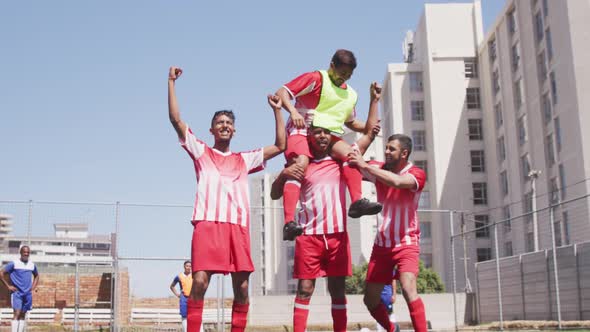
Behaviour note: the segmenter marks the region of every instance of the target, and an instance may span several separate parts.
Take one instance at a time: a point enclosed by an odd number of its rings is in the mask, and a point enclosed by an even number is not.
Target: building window
[[[558,220],[554,222],[554,230],[555,242],[555,246],[559,247],[560,246],[562,245],[561,223],[561,222]]]
[[[480,92],[479,88],[467,88],[466,91],[466,99],[467,109],[479,109],[481,108],[480,97]]]
[[[535,15],[535,30],[536,40],[537,42],[541,42],[543,40],[544,34],[543,19],[541,11],[538,11]]]
[[[491,248],[477,248],[477,262],[481,262],[491,260],[492,258],[492,252]]]
[[[551,205],[557,204],[559,201],[559,190],[557,180],[555,177],[550,179],[550,182],[549,187],[550,185],[549,201]]]
[[[505,160],[506,158],[506,156],[505,141],[503,136],[497,140],[498,152],[499,163]]]
[[[426,174],[427,176],[428,172],[428,169],[427,160],[416,160],[412,162],[414,163],[413,164],[424,171]]]
[[[294,258],[295,252],[295,248],[294,246],[290,246],[288,247],[287,248],[287,256],[288,260],[293,260]]]
[[[420,258],[423,262],[425,268],[431,268],[432,266],[432,254],[422,253],[420,254]]]
[[[503,224],[504,233],[507,233],[511,231],[511,218],[510,207],[511,206],[507,205],[502,208],[502,216],[504,221]]]
[[[420,222],[420,231],[421,239],[431,239],[431,222],[429,222],[425,221],[427,222]]]
[[[419,209],[428,209],[431,207],[430,202],[430,198],[429,191],[422,191],[422,193],[420,194],[419,203],[418,201],[419,205],[418,204]]]
[[[519,78],[514,84],[513,91],[514,89],[514,102],[516,110],[520,109],[523,103],[522,81]]]
[[[547,94],[546,92],[542,97],[542,103],[544,119],[545,124],[548,124],[552,117],[552,107],[548,92]]]
[[[487,203],[487,183],[483,182],[474,182],[476,183],[472,183],[473,197],[474,205],[486,205]]]
[[[482,120],[480,119],[468,119],[469,140],[483,140],[483,131]]]
[[[545,148],[546,147],[547,162],[549,166],[550,167],[554,165],[555,163],[555,158],[553,140],[553,136],[554,135],[550,134],[546,136]]]
[[[546,29],[545,34],[546,43],[547,55],[550,62],[553,58],[553,55],[552,38],[551,32],[549,28]]]
[[[566,194],[566,176],[564,164],[563,163],[559,165],[559,178],[561,190],[561,199],[564,200],[565,200]]]
[[[512,256],[513,254],[512,242],[510,241],[506,242],[505,241],[504,248],[504,256],[507,257]]]
[[[520,158],[521,170],[523,178],[523,182],[527,182],[529,179],[528,173],[529,174],[531,169],[530,166],[529,158],[528,154],[525,154]]]
[[[482,150],[472,150],[471,152],[470,150],[471,162],[471,171],[474,172],[485,172],[485,162],[484,151]]]
[[[477,78],[478,76],[478,71],[477,62],[476,58],[469,58],[464,60],[465,70],[465,77],[468,78]]]
[[[507,15],[508,31],[511,33],[509,34],[513,34],[517,31],[516,14],[514,9],[512,9]]]
[[[490,231],[488,226],[489,222],[489,218],[488,215],[476,215],[474,216],[475,222],[475,228],[476,238],[489,238],[490,236]]]
[[[499,81],[500,81],[499,77],[499,73],[497,69],[495,70],[494,70],[492,74],[493,84],[493,89],[494,95],[497,95],[500,91],[500,85]]]
[[[424,101],[411,101],[411,116],[412,120],[417,121],[424,121],[425,118],[424,113]]]
[[[556,82],[555,72],[553,70],[550,74],[550,78],[551,94],[553,104],[556,104],[558,99],[558,94]]]
[[[493,63],[497,56],[496,40],[494,39],[492,39],[492,40],[488,42],[488,49],[489,53],[490,61],[491,62]]]
[[[534,250],[534,234],[531,232],[526,234],[526,243],[525,241],[526,247],[526,252],[533,252]]]
[[[502,108],[501,103],[499,103],[494,106],[495,121],[496,127],[496,128],[500,128],[503,124],[503,119]]]
[[[517,124],[518,136],[518,141],[520,146],[522,146],[527,140],[527,132],[525,122],[525,118],[524,116],[520,118],[519,119]]]
[[[512,46],[512,56],[511,60],[512,68],[513,71],[517,71],[519,67],[520,58],[519,43],[516,43],[516,44]]]
[[[422,72],[411,72],[409,73],[410,81],[410,90],[414,92],[419,92],[423,91],[423,79]]]
[[[554,128],[556,143],[556,147],[558,152],[561,152],[562,144],[562,139],[561,135],[560,122],[558,117],[557,116],[554,120]]]
[[[416,151],[426,151],[426,142],[425,131],[423,130],[415,130],[413,131],[412,132],[412,137],[413,149]]]
[[[500,186],[502,195],[505,196],[508,194],[509,189],[508,182],[507,173],[506,171],[502,171],[500,174]]]
[[[540,86],[542,86],[545,81],[547,76],[547,72],[546,59],[545,51],[543,51],[537,55],[537,65],[538,69],[539,81]]]

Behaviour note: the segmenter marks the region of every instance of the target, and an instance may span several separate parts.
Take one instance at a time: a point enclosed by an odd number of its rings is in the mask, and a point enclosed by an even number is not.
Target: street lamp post
[[[536,195],[536,180],[542,172],[539,170],[533,169],[528,173],[528,177],[531,179],[532,199],[531,197],[532,202],[533,220],[533,225],[534,247],[535,252],[539,250],[538,222],[537,216]]]

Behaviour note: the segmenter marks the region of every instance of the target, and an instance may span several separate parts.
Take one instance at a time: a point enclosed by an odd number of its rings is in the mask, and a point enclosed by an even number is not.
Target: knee
[[[406,284],[402,284],[402,291],[403,295],[407,302],[411,302],[415,300],[418,296],[416,284],[414,283],[404,283]]]
[[[237,301],[241,303],[247,303],[248,301],[248,284],[243,284],[239,286],[235,295],[237,295],[236,298]]]
[[[191,292],[191,296],[194,300],[195,296],[197,298],[202,298],[204,295],[208,287],[209,281],[205,278],[194,277]]]
[[[310,285],[304,284],[303,284],[299,286],[297,292],[297,297],[301,299],[309,299],[313,295],[314,287]]]

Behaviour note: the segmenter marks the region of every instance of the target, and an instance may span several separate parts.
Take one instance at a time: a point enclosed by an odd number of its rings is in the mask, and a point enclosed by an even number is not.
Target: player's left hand
[[[270,95],[270,93],[267,97],[268,104],[274,109],[272,110],[280,110],[282,107],[282,102],[280,98],[276,95]]]
[[[350,166],[354,166],[360,168],[364,167],[368,165],[363,158],[359,151],[355,150],[354,151],[349,153],[347,157],[348,157],[348,161]]]
[[[372,82],[371,86],[370,87],[370,95],[371,101],[379,101],[381,97],[382,88],[381,87],[377,82]]]

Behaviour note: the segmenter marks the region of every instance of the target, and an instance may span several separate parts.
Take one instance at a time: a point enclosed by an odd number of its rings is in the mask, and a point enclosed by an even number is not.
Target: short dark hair
[[[30,247],[28,245],[24,245],[19,249],[19,253],[23,253],[22,252],[25,248],[29,249],[30,252]]]
[[[402,149],[408,151],[408,159],[412,151],[412,140],[409,136],[402,134],[393,134],[388,138],[388,142],[390,142],[394,140],[398,140]]]
[[[334,54],[331,61],[334,65],[335,67],[339,67],[345,65],[345,66],[349,66],[353,69],[355,69],[357,65],[357,61],[354,55],[351,51],[343,49],[338,49]]]
[[[185,262],[184,260],[183,266],[187,264],[188,263],[192,265],[191,261],[190,260],[186,260]]]
[[[215,120],[220,116],[224,115],[229,117],[232,121],[233,122],[235,122],[235,116],[232,110],[220,110],[215,112],[211,120],[211,127],[213,127]]]

